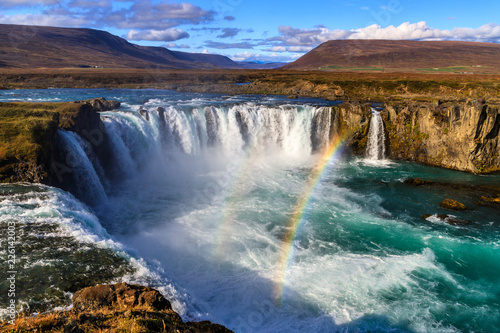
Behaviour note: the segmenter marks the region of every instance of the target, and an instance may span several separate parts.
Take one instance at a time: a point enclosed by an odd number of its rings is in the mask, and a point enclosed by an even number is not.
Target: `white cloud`
[[[50,5],[59,3],[59,0],[2,0],[0,3],[2,7],[8,7],[6,8],[21,6],[25,6],[46,5]]]
[[[73,17],[65,15],[39,14],[16,14],[18,15],[4,16],[0,16],[0,23],[7,24],[21,24],[25,25],[46,26],[69,27],[79,27],[84,25],[88,23],[84,18],[80,17]]]
[[[323,27],[319,27],[315,29],[301,29],[293,28],[290,26],[279,26],[278,29],[281,35],[269,38],[266,40],[272,42],[280,42],[284,45],[293,46],[315,46],[332,39],[345,39],[354,33],[354,31],[340,30],[333,30]]]
[[[301,56],[297,55],[289,56],[275,53],[269,54],[263,54],[250,52],[246,52],[238,53],[229,57],[234,61],[243,62],[253,62],[257,61],[266,62],[290,62]]]
[[[275,52],[286,52],[287,50],[288,49],[284,46],[274,46],[269,49],[264,50],[266,51]]]
[[[180,29],[167,29],[165,30],[143,30],[145,31],[131,30],[129,31],[126,37],[129,40],[137,40],[160,41],[173,41],[189,37],[188,33]]]
[[[172,48],[176,48],[189,49],[190,47],[189,45],[185,44],[177,45],[179,44],[173,43],[168,43],[162,46],[165,46],[163,47]]]
[[[152,3],[151,0],[143,0],[136,2],[129,8],[109,13],[103,19],[107,25],[121,28],[162,30],[184,24],[197,24],[214,20],[215,12],[205,10],[199,7],[189,3],[172,3],[168,2],[158,3]]]
[[[423,21],[413,24],[406,22],[397,27],[391,25],[385,28],[378,25],[374,25],[361,29],[357,29],[355,33],[348,38],[355,39],[397,39],[420,40],[456,40],[473,41],[500,42],[500,25],[490,23],[477,28],[455,28],[452,30],[442,30],[428,27],[427,23]]]
[[[300,52],[305,53],[303,52],[308,52],[313,49],[313,47],[305,46],[290,46],[288,49],[288,51],[293,52]]]
[[[270,49],[288,46],[288,51],[302,52],[308,51],[304,46],[314,47],[329,40],[340,39],[379,39],[402,40],[460,40],[469,41],[500,42],[500,25],[492,23],[484,25],[478,28],[455,28],[452,30],[442,30],[429,27],[425,21],[414,23],[405,22],[398,26],[392,25],[385,27],[376,24],[362,28],[350,30],[331,30],[327,28],[305,29],[299,29],[288,26],[279,26],[280,35],[267,39],[267,41],[275,45]],[[303,51],[299,47],[303,47]]]
[[[112,5],[111,0],[73,0],[69,5],[69,7],[74,7],[90,9],[93,8],[104,8],[111,7]]]

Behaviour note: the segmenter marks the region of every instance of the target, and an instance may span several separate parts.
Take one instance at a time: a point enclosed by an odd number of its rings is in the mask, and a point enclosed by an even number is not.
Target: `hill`
[[[130,43],[124,39],[104,31],[89,29],[14,25],[0,24],[0,68],[65,68],[88,67],[123,68],[187,69],[206,69],[215,68],[238,69],[244,67],[225,56],[210,54],[191,53],[172,51],[162,47],[147,47]]]
[[[447,73],[500,73],[500,44],[490,43],[452,41],[419,41],[397,40],[331,40],[320,45],[295,61],[282,67],[282,69],[297,70],[323,70],[346,71],[409,71]]]

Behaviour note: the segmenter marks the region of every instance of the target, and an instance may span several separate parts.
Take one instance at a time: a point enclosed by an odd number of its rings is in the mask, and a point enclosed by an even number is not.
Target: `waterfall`
[[[78,196],[85,198],[89,201],[97,203],[107,198],[105,191],[98,174],[100,168],[97,159],[91,150],[90,146],[74,132],[59,130],[58,133],[64,145],[65,158],[71,169],[71,174],[74,180],[73,184]],[[95,163],[91,163],[93,159]]]
[[[334,123],[335,118],[330,107],[293,106],[261,106],[249,103],[230,106],[215,106],[197,107],[189,110],[173,107],[150,109],[141,108],[138,112],[130,111],[118,111],[102,112],[101,117],[107,134],[110,150],[107,166],[113,169],[103,171],[90,145],[83,139],[73,132],[60,131],[61,140],[64,146],[65,156],[73,156],[69,164],[75,184],[71,190],[80,198],[87,202],[98,202],[107,196],[101,181],[110,182],[104,175],[112,176],[112,181],[118,181],[134,178],[146,167],[154,172],[163,170],[176,161],[189,159],[190,163],[196,163],[197,158],[202,160],[209,156],[221,156],[229,160],[239,156],[244,158],[247,152],[259,156],[275,156],[284,155],[300,158],[320,151],[328,147],[332,133],[336,127]]]
[[[380,112],[372,108],[372,116],[368,136],[368,140],[366,153],[366,157],[371,160],[379,160],[384,159],[385,155],[385,137],[384,126],[383,121],[381,117]]]
[[[148,120],[135,112],[105,112],[101,116],[109,133],[110,141],[119,166],[126,175],[128,170],[136,168],[138,157],[148,159],[143,153],[152,154],[156,151],[162,154],[181,154],[197,156],[211,148],[228,157],[243,154],[249,148],[256,154],[279,153],[303,156],[326,148],[329,143],[333,118],[331,114],[331,108],[325,107],[318,108],[306,106],[295,107],[285,106],[268,107],[250,103],[227,107],[219,107],[211,106],[196,108],[189,111],[179,110],[174,107],[164,108],[160,107],[156,110],[141,110],[148,113]]]

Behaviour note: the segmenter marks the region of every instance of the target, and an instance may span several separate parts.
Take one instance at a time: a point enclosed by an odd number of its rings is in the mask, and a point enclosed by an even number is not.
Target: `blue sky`
[[[296,0],[196,0],[183,2],[171,1],[141,0],[0,0],[0,23],[43,25],[66,27],[81,27],[105,30],[141,45],[163,46],[175,50],[223,54],[237,61],[292,61],[323,42],[333,39],[401,39],[424,40],[462,40],[500,43],[500,0],[482,0],[471,2],[444,0],[325,0],[318,1]]]

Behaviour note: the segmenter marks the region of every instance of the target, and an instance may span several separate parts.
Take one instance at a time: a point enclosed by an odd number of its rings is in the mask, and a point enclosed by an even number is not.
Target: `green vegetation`
[[[392,123],[387,123],[386,125],[390,140],[390,145],[391,151],[396,152],[401,152],[404,156],[408,156],[419,150],[421,146],[424,139],[428,139],[428,134],[422,133],[416,125],[412,126],[410,122],[405,124],[402,132],[398,131],[397,126]]]
[[[416,70],[419,72],[425,72],[444,73],[460,73],[469,72],[473,73],[476,68],[477,67],[467,66],[449,66],[451,67],[435,68],[421,68]]]

